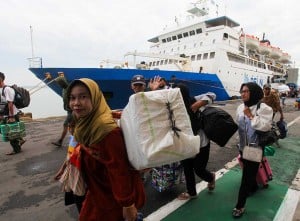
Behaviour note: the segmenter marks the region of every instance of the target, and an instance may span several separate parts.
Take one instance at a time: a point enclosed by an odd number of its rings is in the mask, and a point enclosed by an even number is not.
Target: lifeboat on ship
[[[282,52],[279,47],[275,47],[271,46],[271,48],[270,57],[276,60],[277,60],[282,56]]]
[[[288,53],[284,53],[284,51],[279,59],[279,61],[286,64],[286,63],[290,63],[291,61],[291,57]]]
[[[269,55],[272,49],[269,43],[270,42],[262,42],[262,40],[259,44],[259,46],[258,50],[260,54],[265,55]]]
[[[242,34],[240,37],[240,40],[242,45],[246,44],[246,48],[253,50],[257,50],[259,46],[259,38],[256,37],[252,35],[249,35],[245,34],[247,35]]]

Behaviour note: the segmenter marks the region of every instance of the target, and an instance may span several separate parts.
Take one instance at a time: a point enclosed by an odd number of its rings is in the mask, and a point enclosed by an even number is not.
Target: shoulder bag
[[[220,108],[208,106],[202,111],[199,110],[196,114],[197,114],[196,120],[198,124],[196,129],[203,129],[207,137],[211,140],[217,144],[222,147],[224,147],[229,140],[234,134],[237,131],[238,127],[237,125],[230,114],[224,110]]]
[[[275,125],[273,124],[271,128],[272,129],[268,131],[264,131],[256,130],[256,132],[255,132],[257,136],[258,141],[258,145],[264,148],[266,146],[271,145],[276,142],[279,138],[279,136],[276,131]],[[260,101],[257,105],[257,111],[260,107],[260,103],[261,105]]]
[[[263,152],[261,147],[257,145],[255,144],[257,143],[251,143],[249,144],[247,137],[246,122],[244,116],[245,134],[245,140],[246,146],[243,148],[242,157],[244,159],[255,162],[261,162],[263,156]]]

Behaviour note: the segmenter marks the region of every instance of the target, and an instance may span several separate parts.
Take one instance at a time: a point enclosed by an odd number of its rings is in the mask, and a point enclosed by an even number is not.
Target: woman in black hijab
[[[236,115],[236,119],[239,127],[238,131],[240,140],[239,143],[239,150],[242,156],[241,161],[242,159],[243,164],[241,185],[240,186],[237,204],[236,205],[232,212],[233,217],[237,218],[242,216],[245,210],[245,206],[247,197],[252,193],[256,191],[258,187],[256,181],[256,175],[258,171],[259,167],[259,162],[255,162],[244,159],[242,154],[245,146],[250,144],[258,146],[257,136],[255,132],[257,130],[263,131],[267,131],[271,129],[272,123],[272,117],[273,113],[272,108],[263,103],[259,104],[264,95],[261,87],[257,84],[253,82],[249,82],[241,85],[240,91],[243,102],[237,109]]]
[[[179,84],[175,86],[180,89],[186,109],[189,115],[191,122],[191,124],[194,135],[200,135],[200,145],[199,149],[201,148],[200,152],[194,157],[180,161],[183,166],[184,170],[187,191],[180,194],[177,198],[180,200],[186,200],[197,197],[196,185],[195,174],[203,180],[209,183],[207,186],[209,191],[213,191],[215,187],[215,173],[210,172],[206,169],[209,158],[210,150],[210,140],[206,136],[203,130],[198,128],[198,119],[196,114],[194,111],[199,109],[212,102],[215,98],[215,94],[211,92],[194,97],[190,97],[189,90],[187,86],[183,84]]]

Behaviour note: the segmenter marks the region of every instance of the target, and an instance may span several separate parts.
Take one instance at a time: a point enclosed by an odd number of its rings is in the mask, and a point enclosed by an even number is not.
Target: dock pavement
[[[66,137],[63,148],[57,148],[50,143],[57,139],[61,133],[64,116],[41,119],[27,120],[25,124],[27,135],[23,150],[20,154],[9,156],[4,154],[12,150],[8,142],[0,142],[0,220],[13,221],[33,220],[48,221],[62,220],[66,221],[77,220],[78,216],[75,206],[64,206],[64,200],[59,183],[53,180],[54,175],[63,161],[66,155],[68,139]],[[207,221],[226,220],[232,220],[231,211],[236,201],[241,177],[241,170],[237,164],[236,157],[238,153],[236,147],[238,135],[234,135],[225,147],[220,147],[212,143],[208,169],[217,172],[217,178],[216,189],[210,194],[206,188],[207,183],[197,179],[198,198],[190,201],[177,201],[176,196],[185,190],[185,184],[181,183],[166,191],[160,193],[151,186],[151,180],[149,174],[145,182],[147,201],[141,211],[144,215],[146,221],[173,220],[171,221],[182,220],[190,221],[197,220]],[[284,109],[285,119],[289,126],[288,137],[279,141],[279,146],[274,146],[276,152],[274,156],[268,158],[273,170],[273,179],[269,184],[269,188],[259,190],[256,194],[250,197],[247,203],[246,212],[240,220],[263,221],[267,220],[284,221],[300,221],[299,188],[300,176],[299,172],[300,158],[300,112],[294,106],[294,99],[287,99]],[[231,103],[221,106],[234,116],[238,103]]]

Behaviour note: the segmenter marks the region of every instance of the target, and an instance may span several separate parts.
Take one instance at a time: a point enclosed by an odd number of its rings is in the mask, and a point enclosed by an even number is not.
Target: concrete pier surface
[[[65,139],[63,147],[59,148],[50,143],[59,137],[62,130],[64,117],[54,117],[43,119],[38,119],[31,121],[26,121],[27,142],[22,147],[23,151],[19,154],[10,156],[4,154],[12,150],[9,143],[0,141],[0,220],[13,221],[34,220],[49,221],[60,220],[69,221],[78,219],[77,211],[74,205],[70,206],[64,206],[64,196],[58,183],[53,178],[66,156],[68,137]],[[197,178],[199,195],[197,199],[186,203],[176,201],[176,196],[185,190],[185,183],[180,183],[171,189],[161,193],[152,187],[149,173],[145,185],[148,200],[142,211],[146,220],[184,220],[189,221],[196,220],[231,220],[231,211],[237,197],[240,180],[240,170],[236,163],[238,152],[236,148],[237,140],[237,135],[234,135],[225,147],[220,147],[212,142],[208,170],[217,171],[218,178],[216,188],[213,194],[207,194],[206,183]],[[294,106],[294,99],[287,99],[284,109],[285,119],[289,126],[288,138],[279,141],[280,147],[274,145],[276,152],[274,157],[268,157],[274,174],[274,179],[270,183],[270,188],[260,191],[249,199],[249,209],[242,220],[289,220],[293,221],[300,220],[299,192],[300,138],[300,112]],[[222,107],[234,116],[236,108],[240,102],[230,102]],[[269,201],[262,209],[257,209],[257,203],[265,199]],[[220,214],[221,219],[216,218],[211,214]],[[267,214],[266,217],[260,216],[263,211]],[[230,195],[221,195],[230,192]],[[257,216],[262,218],[252,218]],[[284,215],[290,213],[292,215]]]

